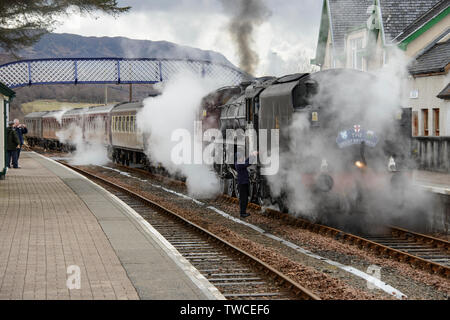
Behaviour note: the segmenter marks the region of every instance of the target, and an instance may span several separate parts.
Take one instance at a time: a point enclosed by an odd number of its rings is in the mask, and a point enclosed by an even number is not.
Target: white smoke
[[[107,164],[109,161],[107,154],[107,150],[106,146],[102,140],[102,135],[91,132],[88,137],[84,137],[82,128],[75,123],[71,123],[67,128],[64,128],[55,133],[61,143],[74,147],[75,151],[71,155],[69,162],[72,165],[97,165],[99,166]],[[99,129],[102,124],[102,119],[97,117],[94,121]]]
[[[53,115],[53,116],[61,126],[62,123],[62,118],[65,112],[69,110],[70,110],[70,108],[64,107],[62,107],[62,109],[54,114]]]
[[[342,73],[338,75],[320,78],[319,92],[313,99],[312,104],[321,106],[328,109],[332,115],[332,119],[326,120],[320,117],[326,110],[319,110],[319,120],[323,121],[319,130],[310,129],[309,114],[295,114],[289,132],[290,147],[280,154],[280,169],[277,175],[267,177],[274,197],[283,196],[291,213],[307,216],[313,220],[320,217],[321,210],[337,216],[337,211],[326,207],[329,203],[345,207],[345,203],[334,195],[323,193],[318,196],[311,188],[305,187],[304,183],[314,181],[321,172],[321,165],[324,160],[335,173],[343,172],[348,160],[345,156],[345,150],[336,150],[336,138],[341,131],[350,129],[356,124],[367,130],[373,130],[380,139],[378,149],[370,150],[382,158],[386,157],[385,162],[367,168],[369,173],[386,171],[389,157],[384,154],[384,141],[390,139],[402,148],[400,141],[392,129],[396,127],[396,121],[402,107],[408,106],[405,94],[408,60],[399,50],[393,53],[388,64],[363,81],[355,81],[351,73]],[[368,215],[349,218],[345,223],[358,224],[364,223],[365,219],[373,219],[378,222],[382,221],[391,222],[398,218],[406,217],[414,209],[424,209],[427,203],[425,194],[413,188],[411,181],[404,181],[401,185],[401,190],[390,191],[390,175],[376,175],[378,189],[368,189],[369,193],[365,195],[368,205]],[[349,187],[340,184],[344,180],[338,178],[333,189]],[[409,193],[408,203],[398,203],[399,199]],[[393,157],[401,154],[397,151],[392,151]],[[354,195],[350,193],[346,195],[351,199]],[[303,159],[316,159],[308,162]]]
[[[262,75],[273,76],[280,77],[288,74],[301,73],[309,73],[313,72],[318,71],[318,67],[311,65],[309,56],[306,51],[301,48],[295,48],[295,46],[293,51],[286,54],[286,52],[281,53],[271,50],[270,50],[265,58],[261,62],[258,69],[258,73]]]
[[[142,131],[146,140],[146,154],[154,164],[159,163],[172,174],[180,174],[185,176],[189,194],[199,198],[209,198],[219,193],[219,181],[211,167],[204,164],[175,164],[172,157],[172,151],[179,142],[172,141],[172,134],[178,130],[186,130],[191,136],[190,141],[186,141],[186,148],[193,150],[194,140],[194,124],[203,97],[223,84],[211,78],[202,79],[193,73],[185,72],[174,76],[170,81],[165,84],[160,96],[144,100],[143,110],[137,114],[137,128]]]

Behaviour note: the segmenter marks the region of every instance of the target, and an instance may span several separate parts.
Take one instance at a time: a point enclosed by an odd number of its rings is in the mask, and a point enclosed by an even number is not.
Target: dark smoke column
[[[228,29],[234,44],[237,48],[240,61],[240,68],[250,74],[254,74],[259,62],[259,58],[258,54],[252,47],[254,43],[253,38],[253,33],[256,27],[260,25],[267,19],[270,17],[271,13],[270,9],[265,4],[263,0],[220,0],[226,12],[231,16],[231,20],[229,24]]]

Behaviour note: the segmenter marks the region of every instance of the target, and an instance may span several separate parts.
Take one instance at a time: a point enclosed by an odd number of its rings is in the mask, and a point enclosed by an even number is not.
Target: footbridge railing
[[[199,60],[186,60],[147,58],[130,59],[124,58],[57,58],[53,59],[38,59],[18,61],[0,65],[0,81],[12,89],[25,86],[37,85],[66,84],[151,84],[166,81],[180,72],[189,71],[202,77],[211,77],[226,85],[235,85],[248,79],[248,75],[238,69],[228,65]]]

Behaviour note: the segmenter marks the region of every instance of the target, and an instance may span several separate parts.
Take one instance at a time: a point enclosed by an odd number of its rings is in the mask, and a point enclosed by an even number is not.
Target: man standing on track
[[[13,168],[18,168],[18,164],[17,157],[18,149],[20,149],[20,141],[18,136],[14,128],[14,123],[15,122],[11,121],[7,124],[10,126],[8,126],[6,135],[7,139],[7,164],[8,168],[11,168],[11,160],[12,162]]]
[[[23,135],[28,133],[28,131],[25,124],[20,124],[19,120],[18,119],[14,119],[14,128],[19,138],[20,142],[20,147],[17,152],[17,163],[18,163],[20,155],[21,149],[24,143],[24,140]]]
[[[238,152],[237,157],[237,161],[235,166],[237,173],[237,181],[239,194],[240,214],[241,218],[245,218],[251,215],[246,212],[247,206],[248,205],[249,189],[250,185],[248,172],[247,168],[251,165],[250,162],[250,158],[248,158],[244,161],[246,155],[242,152]],[[252,153],[252,157],[256,157],[258,153],[256,151]]]

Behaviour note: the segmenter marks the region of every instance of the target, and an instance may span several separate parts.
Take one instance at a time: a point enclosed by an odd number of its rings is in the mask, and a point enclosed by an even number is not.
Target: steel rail
[[[291,224],[311,231],[323,235],[328,236],[345,243],[352,244],[376,254],[388,256],[401,262],[408,263],[415,267],[429,272],[433,274],[437,274],[450,279],[450,267],[445,265],[428,260],[407,252],[393,248],[393,247],[367,238],[342,231],[335,228],[314,223],[302,218],[296,218],[276,210],[265,208],[264,211],[267,215],[286,221]],[[447,255],[450,251],[450,242],[445,240],[422,234],[409,230],[395,226],[386,226],[391,235],[399,238],[404,237],[409,237],[420,243],[426,244],[436,248],[442,249]],[[118,164],[118,165],[130,170],[153,176],[155,178],[169,181],[183,186],[184,182],[167,177],[151,173],[142,169],[132,168]],[[223,194],[219,196],[223,201],[239,204],[239,199]],[[262,207],[254,203],[249,203],[248,207],[258,211],[262,211]]]
[[[225,248],[229,251],[245,259],[261,271],[268,275],[279,285],[284,287],[298,297],[305,300],[321,300],[318,296],[309,290],[280,272],[261,260],[205,229],[179,215],[171,210],[124,187],[116,184],[104,178],[76,167],[70,165],[62,161],[58,161],[58,162],[79,173],[92,179],[101,181],[101,182],[126,194],[148,205],[158,212],[169,215],[174,218],[197,231]]]
[[[408,263],[413,266],[429,272],[433,274],[437,274],[450,279],[450,267],[445,265],[434,262],[409,253],[369,239],[342,231],[325,225],[316,224],[301,218],[296,218],[276,210],[266,208],[265,213],[275,218],[284,220],[291,224],[314,232],[323,235],[329,236],[342,242],[352,244],[377,254],[386,255],[398,261]],[[448,252],[450,249],[450,242],[430,236],[418,233],[394,226],[388,226],[388,229],[393,236],[405,235],[407,234],[419,242],[424,242],[443,249]],[[235,203],[240,202],[237,198],[221,195],[225,201]],[[261,211],[261,206],[250,202],[249,207],[256,210]]]

